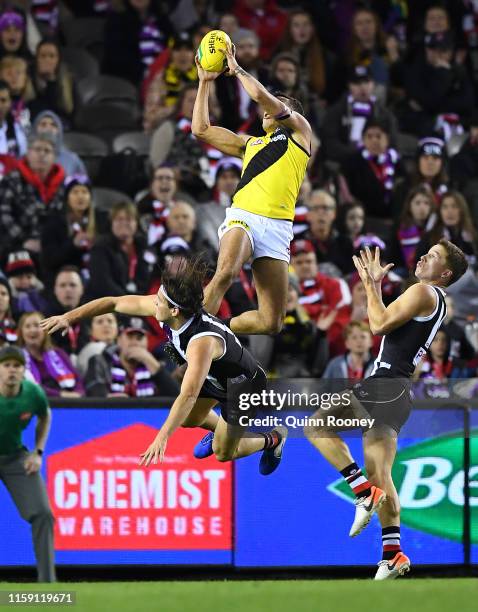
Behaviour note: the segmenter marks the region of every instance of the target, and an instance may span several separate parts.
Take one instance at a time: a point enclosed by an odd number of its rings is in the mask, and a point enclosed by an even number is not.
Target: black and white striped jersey
[[[445,293],[440,287],[431,286],[436,295],[436,305],[434,311],[427,317],[416,317],[389,333],[383,336],[378,356],[374,363],[373,369],[370,376],[381,377],[411,377],[417,365],[429,348],[447,313],[445,298]]]
[[[222,340],[224,347],[222,356],[212,362],[207,379],[214,387],[223,392],[227,391],[227,380],[242,377],[252,379],[260,367],[257,361],[241,343],[232,331],[219,319],[201,310],[201,312],[187,320],[180,329],[174,330],[165,324],[161,324],[174,347],[184,360],[187,361],[186,351],[190,342],[204,336],[215,336]]]

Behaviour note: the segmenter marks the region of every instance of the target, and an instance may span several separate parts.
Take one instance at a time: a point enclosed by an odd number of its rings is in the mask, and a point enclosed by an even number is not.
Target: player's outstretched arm
[[[205,71],[201,66],[197,57],[195,58],[199,79],[198,93],[194,105],[191,130],[193,135],[213,146],[225,154],[241,158],[243,157],[246,142],[249,136],[245,135],[238,135],[227,129],[220,127],[211,125],[209,115],[209,106],[210,84],[221,73],[209,72]]]
[[[180,393],[171,408],[168,417],[152,443],[145,452],[141,454],[140,465],[148,465],[152,462],[157,464],[158,458],[162,463],[164,456],[168,439],[186,420],[193,409],[210,368],[213,359],[220,355],[222,349],[217,338],[210,336],[204,336],[190,343],[187,350],[188,365],[181,386]]]
[[[281,100],[270,93],[256,78],[240,67],[236,59],[233,47],[228,47],[226,51],[222,51],[226,56],[230,75],[236,76],[240,81],[242,85],[251,98],[262,106],[266,113],[277,119],[280,119],[282,124],[299,135],[307,151],[310,151],[311,146],[312,130],[308,121],[299,113],[290,110]]]
[[[51,334],[61,329],[64,335],[72,323],[78,320],[85,319],[111,312],[140,316],[154,316],[155,312],[155,295],[144,296],[136,295],[116,296],[100,298],[87,303],[59,316],[55,316],[44,319],[40,324],[43,329]]]

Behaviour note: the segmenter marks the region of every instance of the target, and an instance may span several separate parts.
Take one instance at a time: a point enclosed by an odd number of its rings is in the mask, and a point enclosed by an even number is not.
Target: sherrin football
[[[206,71],[215,72],[222,72],[227,65],[227,61],[225,55],[219,50],[224,49],[232,43],[229,37],[224,31],[218,30],[212,30],[203,37],[198,49],[198,56],[201,67]]]

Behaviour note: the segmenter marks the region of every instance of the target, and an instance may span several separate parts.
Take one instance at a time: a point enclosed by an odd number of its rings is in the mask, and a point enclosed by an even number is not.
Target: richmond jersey
[[[275,131],[257,138],[252,137],[246,142],[243,163],[242,176],[232,200],[232,206],[266,217],[293,221],[296,203],[299,192],[306,170],[310,155],[302,146],[293,139],[291,131],[283,127],[278,127]]]
[[[371,376],[382,377],[411,377],[417,365],[429,348],[447,313],[445,298],[445,293],[440,287],[431,286],[436,295],[436,306],[433,312],[425,317],[415,317],[400,327],[383,336],[378,356],[375,361]]]
[[[260,367],[255,358],[244,348],[239,340],[227,326],[217,318],[202,311],[184,323],[180,330],[173,330],[165,324],[162,325],[176,350],[186,362],[187,360],[186,352],[189,343],[195,339],[205,336],[216,336],[223,342],[223,355],[212,362],[208,376],[207,381],[221,393],[227,392],[227,380],[242,377],[252,379]]]

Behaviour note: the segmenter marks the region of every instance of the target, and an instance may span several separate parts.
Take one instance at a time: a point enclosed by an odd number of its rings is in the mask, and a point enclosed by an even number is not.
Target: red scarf
[[[53,165],[51,170],[43,182],[38,174],[34,173],[28,164],[26,158],[24,158],[18,162],[18,169],[25,180],[33,186],[37,191],[41,199],[45,204],[49,204],[58,192],[59,187],[63,184],[65,176],[64,170],[60,165],[56,164]]]

